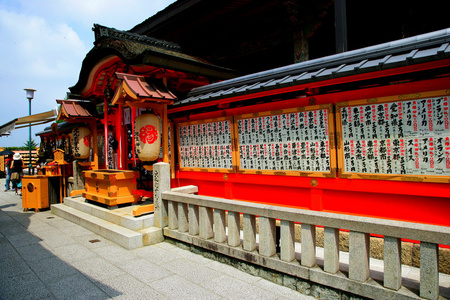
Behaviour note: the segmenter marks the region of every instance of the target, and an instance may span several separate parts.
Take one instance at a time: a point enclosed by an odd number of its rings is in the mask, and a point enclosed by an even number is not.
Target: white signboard
[[[427,175],[450,176],[450,135],[449,112],[449,97],[435,97],[412,100],[340,107],[340,117],[342,137],[343,172],[348,173],[420,175]]]
[[[216,121],[208,121],[181,123],[178,127],[179,155],[181,168],[200,168],[205,169],[209,168],[216,169],[232,169],[233,165],[232,158],[232,139],[231,135],[232,131],[231,126],[232,122],[229,118]]]
[[[330,132],[329,107],[322,109],[316,109],[319,107],[310,107],[308,108],[283,110],[281,113],[273,114],[269,112],[239,116],[237,121],[239,149],[239,169],[244,170],[258,170],[312,172],[330,173],[332,169],[332,163],[330,147]]]

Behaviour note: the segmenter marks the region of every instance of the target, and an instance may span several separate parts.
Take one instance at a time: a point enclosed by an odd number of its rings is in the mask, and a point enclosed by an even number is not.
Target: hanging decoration
[[[161,144],[161,132],[160,119],[156,115],[152,114],[142,114],[136,118],[135,123],[135,141],[136,151],[138,158],[142,161],[152,161],[156,160],[159,156]]]
[[[77,127],[72,130],[72,150],[73,154],[76,159],[85,159],[89,157],[90,153],[91,143],[91,139],[92,135],[90,129],[85,127]]]

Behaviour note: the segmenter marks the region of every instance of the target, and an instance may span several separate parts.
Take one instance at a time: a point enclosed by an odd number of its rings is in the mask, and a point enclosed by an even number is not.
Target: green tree
[[[31,141],[31,149],[34,150],[35,150],[38,145],[37,144],[34,140],[33,138]],[[27,150],[29,149],[30,141],[27,140],[24,144],[24,146],[20,148],[25,148],[22,150]]]

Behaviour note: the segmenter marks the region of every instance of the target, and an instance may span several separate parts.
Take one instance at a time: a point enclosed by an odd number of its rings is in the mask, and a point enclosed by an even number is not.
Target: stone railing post
[[[170,165],[166,163],[161,162],[153,165],[153,182],[154,204],[154,218],[155,226],[161,228],[165,228],[168,224],[168,206],[163,202],[162,197],[163,193],[170,190]]]

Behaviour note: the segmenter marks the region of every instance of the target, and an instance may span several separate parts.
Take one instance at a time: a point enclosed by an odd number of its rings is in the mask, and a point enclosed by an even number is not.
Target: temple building
[[[82,64],[78,82],[70,88],[65,100],[56,100],[60,107],[57,121],[65,121],[41,131],[41,155],[45,161],[57,149],[63,149],[66,162],[76,161],[84,169],[133,170],[138,171],[137,186],[140,195],[152,196],[152,165],[160,160],[171,164],[172,186],[197,185],[200,194],[268,204],[449,226],[448,183],[450,179],[450,124],[449,120],[450,48],[450,20],[431,5],[423,8],[414,2],[376,2],[369,9],[356,1],[204,1],[180,0],[126,32],[94,24],[95,42]]]

